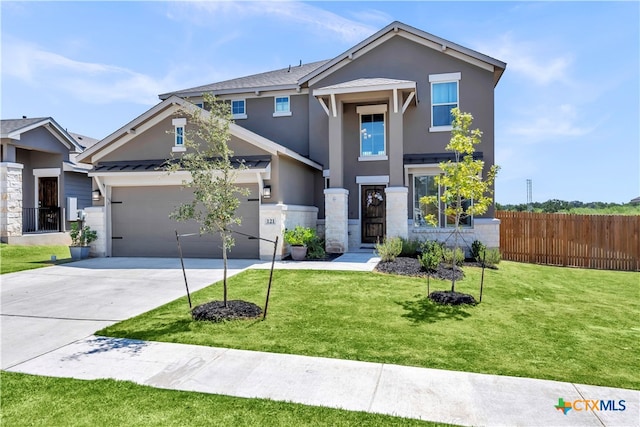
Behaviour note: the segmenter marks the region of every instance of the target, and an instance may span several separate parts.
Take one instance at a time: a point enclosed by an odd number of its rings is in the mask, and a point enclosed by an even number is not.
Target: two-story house
[[[476,155],[484,160],[486,169],[494,164],[494,89],[505,69],[506,63],[396,21],[335,58],[159,95],[162,102],[83,153],[79,159],[95,165],[91,174],[106,203],[95,211],[96,226],[104,228],[106,239],[95,248],[100,255],[175,256],[175,230],[195,230],[197,225],[177,224],[167,216],[176,205],[190,195],[180,187],[183,177],[169,175],[157,169],[164,159],[181,150],[177,136],[189,125],[185,117],[175,114],[182,105],[202,106],[204,92],[229,102],[234,120],[230,145],[239,161],[244,158],[249,166],[237,179],[252,192],[241,201],[242,232],[270,239],[282,235],[283,230],[298,224],[317,227],[326,240],[326,251],[339,253],[369,245],[388,236],[447,239],[451,226],[443,212],[444,206],[433,208],[440,221],[436,228],[425,223],[419,197],[440,192],[433,178],[440,173],[439,162],[452,157],[444,150],[450,138],[452,108],[457,107],[474,115],[474,125],[484,133]],[[490,248],[499,246],[499,224],[491,210],[481,218],[468,218],[463,231],[467,240],[482,239]],[[267,242],[238,238],[231,257],[268,257],[271,251]],[[202,237],[186,244],[188,256],[212,256],[212,242]],[[281,248],[278,256],[286,255],[286,248]]]

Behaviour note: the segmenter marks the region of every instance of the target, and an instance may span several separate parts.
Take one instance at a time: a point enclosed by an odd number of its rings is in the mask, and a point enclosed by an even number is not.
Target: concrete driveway
[[[6,369],[91,335],[96,331],[107,326],[142,313],[185,295],[185,286],[179,259],[145,258],[96,258],[62,265],[4,275],[0,276],[1,286],[0,314],[2,338],[0,368]],[[200,259],[187,259],[185,263],[190,291],[195,291],[223,278],[222,260]],[[256,260],[229,260],[229,276],[233,275],[260,261]]]

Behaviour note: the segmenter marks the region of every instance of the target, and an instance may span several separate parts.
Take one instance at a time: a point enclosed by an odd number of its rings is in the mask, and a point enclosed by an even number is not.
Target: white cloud
[[[46,51],[35,45],[18,40],[7,40],[3,45],[2,60],[3,64],[2,71],[3,78],[8,77],[16,78],[34,87],[58,90],[75,99],[94,104],[105,104],[118,101],[123,101],[146,105],[152,105],[158,102],[157,94],[164,92],[171,84],[171,78],[159,79],[121,67],[106,64],[78,61],[53,52]]]
[[[245,18],[272,16],[293,23],[307,25],[309,29],[317,33],[321,37],[337,38],[344,42],[353,44],[363,40],[374,33],[378,28],[355,20],[349,19],[310,4],[294,1],[247,2],[243,1],[201,1],[199,2],[180,2],[174,3],[172,9],[167,15],[171,18],[177,20],[187,19],[191,22],[200,25],[212,25],[212,19],[219,20],[223,17]],[[371,9],[363,12],[363,18],[374,17],[378,22],[388,15]]]
[[[558,142],[558,138],[570,138],[583,136],[588,134],[596,129],[597,123],[591,123],[586,124],[581,121],[577,109],[572,104],[562,104],[557,106],[542,106],[528,111],[523,115],[527,119],[515,120],[514,123],[506,128],[507,135],[517,137],[518,141],[529,143],[538,142]]]
[[[490,52],[490,56],[494,57],[507,63],[507,69],[509,73],[516,73],[538,85],[548,85],[554,82],[562,82],[566,83],[570,81],[567,75],[573,60],[572,54],[551,54],[545,46],[530,42],[515,41],[509,32],[495,41],[480,43],[477,49],[483,52]]]

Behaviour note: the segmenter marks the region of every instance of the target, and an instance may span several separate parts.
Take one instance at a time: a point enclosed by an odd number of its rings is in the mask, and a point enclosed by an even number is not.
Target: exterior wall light
[[[96,202],[100,200],[101,195],[99,190],[96,190],[92,191],[92,201],[96,201]]]
[[[268,199],[271,197],[271,186],[269,185],[265,185],[263,188],[263,198]]]

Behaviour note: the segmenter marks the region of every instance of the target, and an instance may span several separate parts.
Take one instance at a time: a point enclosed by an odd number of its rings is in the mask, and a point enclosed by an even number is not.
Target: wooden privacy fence
[[[496,218],[500,219],[500,247],[503,259],[522,262],[600,269],[640,271],[640,216],[555,214],[519,212],[497,211]]]

